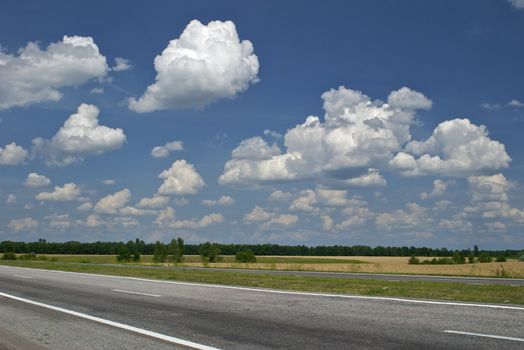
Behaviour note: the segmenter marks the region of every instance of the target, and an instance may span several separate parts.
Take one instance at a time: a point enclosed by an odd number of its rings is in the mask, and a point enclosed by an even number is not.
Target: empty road
[[[524,348],[524,307],[424,301],[393,298],[382,298],[291,292],[179,282],[149,280],[0,266],[0,349],[145,349],[382,349],[520,349]]]

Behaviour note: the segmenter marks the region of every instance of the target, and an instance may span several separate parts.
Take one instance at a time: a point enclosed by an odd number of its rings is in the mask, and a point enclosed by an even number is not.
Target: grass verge
[[[325,277],[295,276],[241,273],[219,271],[199,270],[142,269],[144,268],[88,265],[78,265],[28,261],[0,261],[2,265],[88,273],[157,279],[255,287],[281,289],[299,291],[349,294],[429,299],[508,304],[524,304],[524,286],[488,285],[472,285],[461,283],[414,281],[393,281],[333,278]]]

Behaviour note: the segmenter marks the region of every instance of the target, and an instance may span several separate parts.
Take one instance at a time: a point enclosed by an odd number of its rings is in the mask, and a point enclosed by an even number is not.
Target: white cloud
[[[432,136],[425,141],[411,141],[405,147],[405,151],[397,154],[390,162],[391,167],[400,171],[406,176],[430,175],[466,176],[485,171],[503,168],[508,166],[511,159],[505,151],[505,146],[499,142],[490,139],[486,127],[474,125],[467,119],[455,119],[440,123],[434,130]]]
[[[77,207],[77,210],[84,211],[88,211],[92,209],[93,208],[93,204],[90,202],[86,202]]]
[[[159,187],[158,192],[159,194],[164,195],[178,194],[179,195],[192,194],[196,193],[205,186],[205,184],[202,178],[197,172],[192,164],[188,163],[184,160],[177,160],[172,164],[171,168],[165,170],[160,173],[159,177],[164,179],[163,184]]]
[[[333,229],[334,223],[333,219],[328,215],[322,215],[321,218],[323,222],[322,228],[326,231],[329,231]]]
[[[148,216],[157,215],[157,211],[155,210],[145,209],[141,209],[130,206],[126,206],[126,207],[119,209],[118,214],[122,215],[133,216]]]
[[[415,121],[416,109],[427,109],[431,107],[431,101],[418,92],[405,88],[392,92],[388,99],[390,104],[372,100],[361,92],[340,86],[337,90],[333,89],[322,94],[326,113],[323,122],[317,116],[309,116],[304,123],[288,130],[283,140],[286,148],[284,153],[275,145],[269,146],[262,138],[253,138],[245,140],[232,153],[232,159],[226,162],[224,171],[218,181],[222,184],[248,184],[290,180],[317,179],[334,179],[346,182],[348,186],[384,185],[385,181],[376,168],[382,166],[401,150],[402,145],[411,139],[409,128]],[[354,172],[368,171],[368,175],[355,177]]]
[[[116,181],[112,179],[105,179],[101,181],[102,184],[107,185],[112,185],[116,184]]]
[[[360,226],[364,224],[369,220],[375,216],[375,214],[365,207],[349,207],[344,209],[341,213],[344,217],[343,221],[335,226],[336,230],[344,230],[350,227]],[[380,220],[389,219],[384,217]]]
[[[13,142],[4,146],[5,147],[0,147],[0,165],[17,165],[23,163],[27,157],[28,153],[25,149]]]
[[[190,203],[189,199],[188,199],[184,197],[179,197],[181,198],[175,198],[173,201],[173,203],[179,206],[185,206],[189,204]]]
[[[232,205],[235,203],[235,199],[229,196],[222,196],[217,200],[204,200],[203,199],[202,204],[208,206],[223,205],[227,206]]]
[[[13,194],[9,194],[6,199],[6,203],[8,204],[12,204],[16,203],[17,199],[15,195]]]
[[[7,226],[11,229],[16,232],[23,231],[27,231],[35,229],[35,228],[38,227],[39,222],[29,217],[25,217],[27,218],[17,219],[11,219]]]
[[[31,203],[27,203],[24,205],[24,209],[29,210],[33,208],[33,204]]]
[[[81,190],[75,183],[66,183],[63,187],[55,186],[53,192],[42,192],[36,195],[36,200],[49,201],[71,201],[80,200]]]
[[[104,88],[93,88],[90,92],[90,94],[103,94],[104,92]]]
[[[435,179],[433,183],[433,187],[432,192],[429,193],[429,194],[425,192],[421,193],[420,198],[423,200],[433,197],[442,196],[447,190],[449,186],[455,183],[452,179],[447,181],[439,179]]]
[[[144,208],[160,208],[166,206],[169,202],[170,198],[165,196],[157,195],[154,196],[148,199],[147,197],[143,198],[138,202],[137,207]]]
[[[161,227],[165,227],[169,226],[169,224],[175,221],[175,210],[171,207],[167,207],[167,208],[160,210],[155,220],[155,224]]]
[[[479,105],[481,106],[480,107],[487,110],[493,110],[500,109],[500,104],[483,103]]]
[[[41,156],[45,158],[48,165],[57,165],[62,166],[83,160],[82,156],[93,155],[99,155],[120,148],[126,141],[126,137],[122,129],[118,128],[114,129],[106,126],[100,125],[98,120],[99,110],[96,106],[82,103],[78,108],[76,113],[71,115],[51,140],[45,140],[42,138],[37,138],[33,140],[33,154]]]
[[[202,107],[223,98],[233,98],[239,93],[245,91],[251,83],[257,82],[257,75],[259,67],[258,57],[253,53],[253,46],[249,40],[240,41],[234,23],[230,21],[212,21],[208,25],[204,25],[197,20],[192,20],[178,39],[171,40],[166,49],[155,58],[156,81],[148,87],[144,94],[138,99],[129,99],[129,108],[140,113],[173,108],[181,108]]]
[[[223,222],[224,218],[222,214],[216,213],[211,213],[213,214],[206,215],[200,219],[180,220],[176,220],[170,223],[169,226],[170,228],[181,229],[197,229],[207,227],[214,224]]]
[[[130,60],[124,58],[118,57],[116,57],[115,60],[115,65],[112,67],[111,68],[112,71],[124,71],[129,69],[132,68],[132,65]]]
[[[273,226],[290,226],[296,224],[298,221],[298,216],[289,214],[280,214],[273,212],[268,212],[263,208],[257,205],[253,209],[252,211],[244,215],[244,222],[249,223],[260,223],[262,228],[267,228]]]
[[[485,223],[485,226],[488,230],[493,231],[506,231],[506,225],[503,223],[499,221],[494,221],[496,222],[491,222]]]
[[[68,214],[59,214],[55,213],[44,218],[48,220],[48,226],[51,228],[58,229],[62,229],[60,230],[66,229],[72,226],[73,223],[72,223]]]
[[[508,0],[515,8],[520,9],[524,9],[524,0]]]
[[[468,178],[468,181],[472,197],[472,201],[477,202],[483,201],[492,202],[504,202],[508,201],[507,191],[512,187],[512,184],[506,179],[504,175],[500,173],[492,176],[473,176]]]
[[[96,213],[105,214],[118,214],[120,209],[124,208],[131,198],[131,192],[127,189],[122,190],[107,196],[103,198],[95,205],[94,209]]]
[[[18,55],[11,55],[0,51],[0,110],[18,106],[25,106],[44,101],[56,101],[61,99],[62,95],[59,89],[63,87],[80,85],[94,78],[101,78],[107,75],[108,69],[105,57],[99,53],[99,49],[91,37],[71,36],[64,36],[62,40],[51,44],[44,50],[40,49],[37,43],[31,42],[18,51]]]
[[[280,190],[275,190],[277,191],[272,192],[268,198],[269,201],[287,201],[292,199],[293,198],[293,194],[289,192],[284,192]]]
[[[24,183],[25,186],[30,187],[39,187],[46,186],[51,184],[51,180],[45,176],[35,173],[29,173]]]
[[[90,214],[86,219],[84,223],[85,226],[88,227],[92,228],[101,226],[103,223],[99,215],[95,214]]]
[[[165,145],[161,146],[157,146],[152,149],[151,154],[153,157],[158,158],[167,157],[171,152],[176,151],[180,151],[184,149],[183,142],[181,141],[174,141],[170,142],[167,142]]]
[[[308,212],[315,212],[319,210],[315,206],[317,202],[317,197],[316,193],[312,190],[307,189],[301,192],[299,197],[294,200],[291,204],[289,208],[290,210]]]
[[[524,103],[523,103],[518,100],[514,99],[509,102],[508,101],[508,106],[513,107],[519,108],[524,107]],[[524,0],[523,0],[523,2],[524,4]]]
[[[399,209],[393,211],[378,214],[375,219],[375,224],[380,228],[386,231],[401,230],[423,229],[430,226],[433,221],[433,219],[428,212],[427,208],[421,206],[415,203],[407,203],[406,206],[407,210]]]

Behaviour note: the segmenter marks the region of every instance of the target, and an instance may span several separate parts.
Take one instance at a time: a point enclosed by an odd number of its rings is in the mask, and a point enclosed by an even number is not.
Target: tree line
[[[177,255],[176,250],[179,244],[183,250],[182,255],[199,255],[202,249],[211,249],[209,245],[216,248],[222,255],[233,255],[242,251],[252,251],[255,255],[308,256],[411,256],[446,257],[452,256],[455,252],[459,252],[465,256],[473,255],[478,257],[481,252],[493,257],[501,256],[516,257],[522,254],[522,250],[481,250],[475,245],[473,249],[457,250],[450,250],[446,248],[437,248],[406,246],[397,247],[393,246],[380,246],[372,247],[364,245],[343,246],[345,245],[319,246],[264,244],[227,244],[217,243],[185,244],[176,240],[166,244],[161,242],[146,243],[138,238],[127,242],[80,242],[76,241],[62,242],[47,242],[44,238],[34,242],[0,241],[0,253],[11,252],[25,254],[33,253],[38,254],[85,254],[116,255],[126,251],[131,254],[146,255],[153,255],[164,250],[160,255]]]

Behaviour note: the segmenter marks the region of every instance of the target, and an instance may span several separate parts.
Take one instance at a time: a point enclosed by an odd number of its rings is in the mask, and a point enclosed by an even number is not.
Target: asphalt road
[[[442,282],[457,282],[476,285],[480,284],[493,285],[501,285],[524,286],[524,279],[520,278],[477,277],[450,276],[428,275],[387,274],[371,273],[335,272],[309,271],[291,271],[260,269],[214,268],[209,268],[189,266],[182,267],[178,266],[167,267],[150,265],[134,265],[112,264],[76,263],[67,263],[77,265],[100,265],[126,268],[127,267],[132,267],[150,269],[192,270],[219,271],[225,272],[248,273],[263,274],[308,276],[338,278],[361,279],[373,279],[393,281],[419,281]]]
[[[462,303],[436,303],[403,299],[348,296],[290,292],[178,282],[156,281],[19,268],[0,266],[0,349],[143,349],[184,348],[157,338],[156,333],[222,349],[494,349],[524,349],[524,307],[483,305]],[[149,336],[139,335],[135,329],[156,332]],[[127,330],[106,324],[110,321],[127,326]],[[95,321],[86,320],[82,315],[97,317]],[[58,306],[62,310],[50,310],[46,305]],[[27,300],[41,303],[45,305],[30,305]],[[13,296],[26,299],[22,301],[12,300]]]

